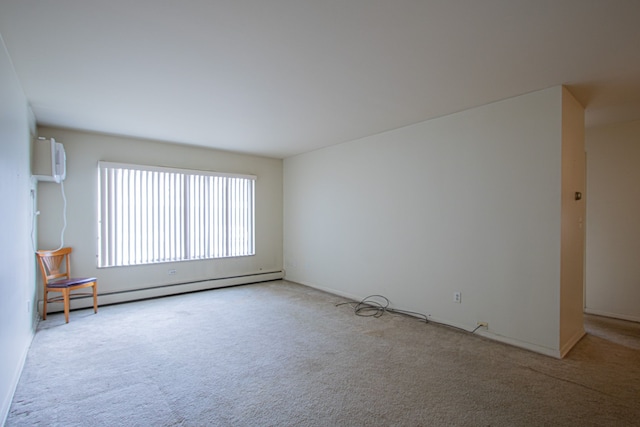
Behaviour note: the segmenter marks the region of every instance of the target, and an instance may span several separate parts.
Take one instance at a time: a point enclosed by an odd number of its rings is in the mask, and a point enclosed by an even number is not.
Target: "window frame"
[[[245,174],[229,173],[158,166],[98,161],[98,210],[96,260],[98,268],[104,268],[238,257],[255,256],[255,196],[257,176]],[[169,224],[176,228],[168,230],[169,225],[162,223],[162,230],[154,229],[155,239],[144,233],[154,227],[149,225],[149,217],[158,222],[161,214],[155,211],[167,211],[167,206],[163,204],[167,195],[167,188],[158,188],[169,177],[175,178],[174,189],[179,195],[177,210],[170,214]],[[114,205],[114,195],[116,183],[123,188],[125,180],[128,186],[135,186],[136,198],[132,203],[132,195],[120,206]],[[134,215],[138,227],[131,244],[131,234],[127,234],[128,243],[124,243],[124,231],[116,229],[130,223]],[[127,215],[128,219],[117,225],[117,214]],[[160,257],[149,256],[149,245],[154,246],[153,253],[162,252]],[[153,181],[152,196],[145,194],[149,181]],[[194,231],[210,233],[203,237],[193,238]],[[125,245],[135,247],[133,259],[129,250],[124,250]],[[118,170],[125,171],[126,179],[115,176]],[[145,247],[143,256],[138,254],[141,245]],[[118,248],[125,253],[113,255]],[[134,183],[128,183],[129,176],[134,177]],[[224,200],[210,197],[224,195]],[[165,238],[182,240],[165,242]],[[164,236],[167,229],[172,237]],[[217,185],[217,193],[210,188]],[[206,199],[203,204],[200,198],[204,195]],[[144,225],[140,227],[138,221],[143,221]],[[216,223],[207,222],[215,218]],[[205,218],[204,210],[210,218]],[[121,258],[128,254],[128,259]]]

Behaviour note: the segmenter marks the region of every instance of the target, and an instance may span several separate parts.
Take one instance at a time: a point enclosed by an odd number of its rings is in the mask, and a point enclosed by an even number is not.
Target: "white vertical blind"
[[[175,261],[255,255],[254,208],[255,176],[227,174],[146,166],[99,162],[99,230],[98,267],[123,266]]]

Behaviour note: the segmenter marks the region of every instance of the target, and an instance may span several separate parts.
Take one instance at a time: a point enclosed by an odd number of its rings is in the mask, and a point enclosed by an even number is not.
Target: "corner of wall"
[[[584,334],[584,274],[586,210],[586,164],[585,149],[584,108],[564,86],[562,92],[562,148],[561,239],[561,261],[559,347],[563,357]]]

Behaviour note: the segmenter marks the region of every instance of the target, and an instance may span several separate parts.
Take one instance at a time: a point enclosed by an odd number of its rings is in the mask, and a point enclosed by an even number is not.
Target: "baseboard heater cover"
[[[100,293],[100,287],[98,282],[98,302],[99,306],[128,302],[145,299],[213,289],[230,286],[242,285],[283,279],[284,275],[284,271],[276,271],[253,274],[234,276],[222,278],[206,279],[188,282],[146,287],[106,293]],[[93,302],[91,297],[79,297],[71,301],[71,310],[92,307]],[[48,313],[62,311],[62,303],[50,303]],[[42,300],[39,303],[39,311],[42,312]]]

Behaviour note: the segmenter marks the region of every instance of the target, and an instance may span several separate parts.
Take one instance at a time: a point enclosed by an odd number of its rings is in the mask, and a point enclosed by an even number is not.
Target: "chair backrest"
[[[36,251],[36,253],[43,279],[45,285],[51,281],[58,279],[70,279],[70,259],[69,255],[73,249],[69,247],[65,247],[57,250],[42,250]]]

